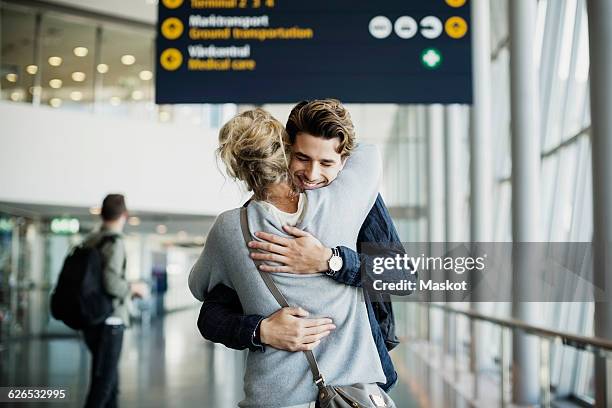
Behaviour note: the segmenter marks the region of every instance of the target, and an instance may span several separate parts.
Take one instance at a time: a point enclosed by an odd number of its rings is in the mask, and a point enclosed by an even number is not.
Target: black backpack
[[[104,266],[104,260],[101,249],[105,244],[116,241],[117,235],[110,235],[102,238],[100,242],[94,247],[87,246],[83,244],[74,248],[65,260],[55,289],[51,296],[50,304],[51,314],[54,318],[63,322],[72,329],[78,330],[101,323],[111,314],[113,309],[111,296],[107,294],[103,286],[102,273]]]

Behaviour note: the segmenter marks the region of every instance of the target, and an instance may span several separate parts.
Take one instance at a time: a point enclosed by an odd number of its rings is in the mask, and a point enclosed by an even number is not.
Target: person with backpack
[[[92,356],[90,385],[86,401],[85,407],[117,407],[119,388],[118,365],[121,352],[124,329],[129,326],[128,304],[131,297],[145,297],[148,291],[147,285],[142,282],[127,282],[126,277],[126,254],[122,232],[128,217],[124,196],[120,194],[109,194],[104,198],[101,210],[102,225],[99,231],[92,233],[66,260],[55,292],[52,298],[52,311],[54,315],[61,314],[60,319],[73,328],[82,330],[85,342]],[[61,318],[69,313],[61,311],[62,297],[65,303],[69,303],[69,293],[66,289],[71,270],[70,265],[79,265],[78,254],[83,259],[87,259],[80,271],[76,267],[72,275],[81,277],[71,279],[80,283],[80,293],[77,297],[75,309],[80,308],[81,316],[71,319]],[[66,309],[74,305],[66,304]]]

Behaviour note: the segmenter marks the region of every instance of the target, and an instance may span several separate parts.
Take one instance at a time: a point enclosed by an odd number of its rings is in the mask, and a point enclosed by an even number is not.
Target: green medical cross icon
[[[426,48],[421,54],[421,61],[425,68],[430,69],[434,69],[438,68],[441,64],[443,59],[440,51],[435,48]]]

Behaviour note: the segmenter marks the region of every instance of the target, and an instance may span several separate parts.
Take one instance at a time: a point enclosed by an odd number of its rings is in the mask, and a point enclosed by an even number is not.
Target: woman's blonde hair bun
[[[288,158],[290,145],[288,136],[283,125],[268,112],[260,108],[256,108],[239,114],[227,122],[219,131],[219,147],[217,151],[219,157],[226,167],[228,175],[234,179],[243,181],[254,194],[256,199],[266,200],[266,189],[272,184],[290,180]]]

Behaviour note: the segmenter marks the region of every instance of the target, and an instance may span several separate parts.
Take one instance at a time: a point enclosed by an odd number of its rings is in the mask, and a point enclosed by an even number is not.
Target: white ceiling
[[[157,0],[44,0],[47,2],[86,10],[99,13],[111,15],[137,20],[148,23],[155,24],[157,20]]]

